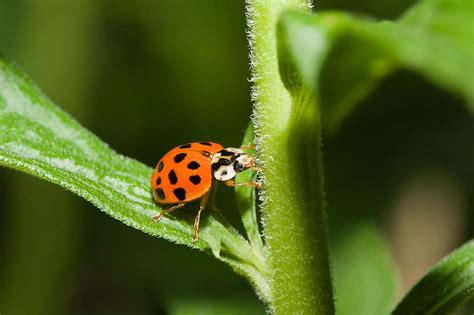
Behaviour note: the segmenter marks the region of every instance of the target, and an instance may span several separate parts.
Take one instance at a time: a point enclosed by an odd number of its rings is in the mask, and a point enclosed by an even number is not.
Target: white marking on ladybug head
[[[232,163],[231,165],[225,166],[221,166],[214,172],[214,176],[217,180],[221,181],[225,181],[233,179],[236,175],[237,173],[234,169]]]

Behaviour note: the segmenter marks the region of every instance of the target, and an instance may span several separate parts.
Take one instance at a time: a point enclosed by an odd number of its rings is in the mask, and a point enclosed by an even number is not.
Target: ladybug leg
[[[255,149],[255,144],[253,143],[251,143],[246,145],[240,146],[240,149],[244,150],[247,149]]]
[[[193,229],[193,242],[197,242],[198,240],[198,236],[200,220],[201,213],[205,208],[207,204],[209,197],[210,193],[205,194],[203,197],[200,201],[200,207],[198,213],[195,218]]]
[[[160,221],[163,215],[166,214],[170,213],[178,209],[183,207],[186,204],[184,203],[179,203],[171,207],[160,212],[161,213],[157,215],[152,218],[154,222],[155,221],[156,222]]]
[[[263,170],[259,167],[255,165],[256,157],[255,155],[251,155],[250,157],[249,155],[250,161],[251,162],[247,165],[254,170],[256,172],[261,173],[262,171]],[[255,146],[254,144],[253,146]]]
[[[228,180],[223,182],[228,186],[234,187],[237,186],[253,186],[257,188],[257,189],[261,189],[261,183],[255,182],[251,182],[235,183],[235,181],[233,180]]]
[[[215,211],[220,213],[221,211],[221,209],[217,206],[216,201],[217,189],[218,187],[217,182],[214,181],[213,185],[212,183],[212,189],[211,194],[209,202],[210,207]]]

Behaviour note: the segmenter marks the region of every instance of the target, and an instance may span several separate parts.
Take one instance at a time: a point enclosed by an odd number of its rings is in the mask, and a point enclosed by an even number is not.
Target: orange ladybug
[[[210,142],[194,142],[175,147],[160,159],[151,177],[150,182],[152,188],[154,201],[162,205],[173,205],[152,218],[155,222],[159,221],[163,215],[181,208],[187,203],[200,199],[200,207],[194,222],[193,235],[193,242],[197,241],[201,213],[205,208],[216,180],[222,181],[228,186],[253,186],[260,189],[260,184],[255,182],[235,183],[234,178],[237,174],[250,168],[256,169],[254,157],[248,155],[242,150],[254,147],[251,145],[238,148],[224,148],[221,144]]]

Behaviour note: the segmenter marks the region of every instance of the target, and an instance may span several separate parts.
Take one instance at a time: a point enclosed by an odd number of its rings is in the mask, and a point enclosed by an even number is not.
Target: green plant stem
[[[304,91],[292,91],[291,95],[285,88],[280,78],[277,55],[276,26],[278,18],[283,9],[292,8],[307,8],[306,0],[284,0],[276,1],[254,0],[248,2],[249,39],[251,44],[251,57],[254,86],[253,97],[255,102],[254,123],[259,163],[263,170],[263,188],[260,195],[262,202],[262,217],[267,248],[267,272],[271,294],[270,310],[276,314],[334,314],[334,309],[327,243],[327,233],[323,205],[323,176],[321,164],[320,119],[319,110],[312,94]]]

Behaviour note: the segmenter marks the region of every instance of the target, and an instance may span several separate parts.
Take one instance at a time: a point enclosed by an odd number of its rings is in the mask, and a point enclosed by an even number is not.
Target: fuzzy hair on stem
[[[296,9],[307,11],[311,6],[311,2],[299,0],[281,0],[277,1],[249,0],[247,6],[248,37],[250,48],[250,59],[252,90],[254,109],[252,116],[255,132],[255,140],[259,167],[263,170],[260,180],[264,186],[258,196],[261,202],[262,222],[266,244],[266,274],[270,289],[269,310],[275,314],[334,314],[334,308],[327,242],[326,220],[324,210],[323,180],[319,109],[315,98],[310,90],[299,84],[298,89],[288,90],[283,83],[279,69],[280,60],[277,51],[277,22],[284,9]]]

